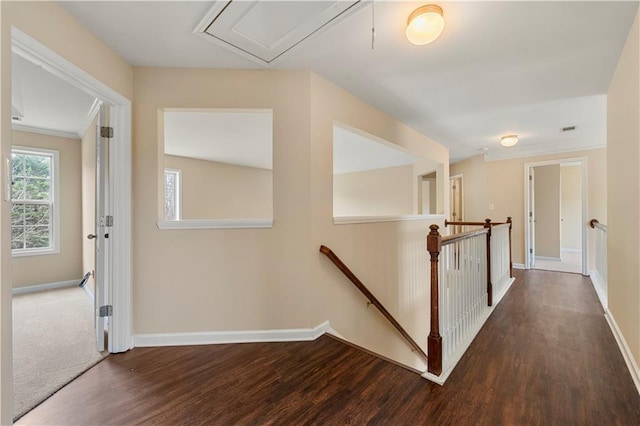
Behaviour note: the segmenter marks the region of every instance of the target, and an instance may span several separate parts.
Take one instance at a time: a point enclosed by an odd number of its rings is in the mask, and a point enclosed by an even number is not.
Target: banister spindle
[[[486,245],[487,267],[487,305],[492,307],[492,297],[493,287],[491,279],[491,219],[485,219],[484,228],[488,229],[486,240]]]
[[[430,226],[430,232],[427,236],[427,249],[430,253],[431,275],[431,281],[430,332],[428,338],[428,372],[437,375],[442,374],[442,338],[439,331],[439,270],[438,259],[442,246],[442,238],[438,231],[439,227],[435,224]]]

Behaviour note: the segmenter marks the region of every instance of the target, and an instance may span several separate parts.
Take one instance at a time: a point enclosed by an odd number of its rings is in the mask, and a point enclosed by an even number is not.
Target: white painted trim
[[[12,122],[12,130],[45,135],[70,139],[80,139],[81,137],[77,134],[73,132],[69,132],[44,128],[28,125],[23,124],[16,122]]]
[[[438,214],[436,215],[394,215],[372,216],[337,216],[333,218],[335,225],[368,223],[391,222],[409,221],[432,220],[444,220],[444,214]]]
[[[607,308],[605,311],[605,317],[611,329],[628,368],[633,381],[639,394],[640,394],[640,369],[626,341],[611,312]]]
[[[244,229],[271,228],[273,225],[273,218],[262,218],[248,219],[242,218],[240,219],[185,219],[177,221],[157,221],[157,227],[161,230],[183,230],[206,229]]]
[[[563,260],[559,257],[540,256],[535,256],[536,260],[555,261],[560,262]]]
[[[443,366],[444,371],[438,376],[432,374],[427,371],[422,374],[422,377],[443,386],[446,381],[457,365],[457,364],[466,352],[479,332],[496,308],[500,302],[507,293],[515,281],[515,278],[511,277],[509,282],[501,293],[496,295],[495,301],[492,306],[488,308],[487,312],[484,318],[478,322],[468,335],[465,342],[460,347],[465,349],[453,355],[449,361],[447,366]]]
[[[132,275],[131,262],[131,106],[130,100],[17,28],[12,27],[12,51],[47,71],[109,105],[113,105],[111,120],[115,130],[111,152],[111,168],[112,212],[114,219],[114,225],[112,229],[111,243],[113,251],[112,276],[113,282],[111,300],[114,307],[113,315],[110,319],[109,352],[123,352],[133,347],[131,303],[132,295],[131,279]]]
[[[76,280],[71,280],[56,282],[25,286],[21,287],[16,287],[12,289],[12,294],[15,295],[24,294],[57,289],[78,286],[82,279],[80,278]]]
[[[119,105],[130,104],[129,100],[120,94],[53,51],[17,28],[12,26],[12,52],[39,66],[59,78],[69,83],[90,95],[103,100],[112,105]]]
[[[577,253],[582,252],[582,249],[568,248],[561,248],[561,254],[562,252],[573,253]]]
[[[11,152],[17,151],[24,154],[31,154],[50,157],[52,162],[51,169],[51,191],[53,196],[51,218],[52,219],[51,238],[51,247],[45,248],[19,249],[13,250],[11,254],[13,258],[20,257],[24,257],[60,254],[61,226],[61,196],[59,151],[37,147],[18,145],[13,145]]]
[[[531,149],[519,149],[515,151],[504,150],[499,153],[486,153],[484,157],[485,161],[488,162],[531,157],[538,157],[548,155],[552,155],[576,152],[577,151],[582,151],[606,148],[606,144],[602,145],[590,146],[581,146],[577,145],[571,146],[564,146],[559,148],[555,148],[552,146],[536,146]]]
[[[525,269],[525,265],[521,263],[513,263],[513,268],[516,269],[524,270]]]
[[[314,340],[331,330],[329,322],[326,321],[313,328],[305,329],[246,330],[231,331],[192,332],[182,333],[166,333],[138,334],[134,336],[134,343],[136,347],[176,346],[217,344],[240,343],[271,342],[308,341]]]
[[[111,273],[112,283],[110,287],[111,293],[111,303],[113,307],[113,315],[110,319],[108,344],[110,353],[123,352],[133,348],[132,321],[132,199],[131,185],[132,183],[131,166],[131,104],[112,106],[110,116],[111,125],[114,129],[114,136],[110,145],[110,198],[111,213],[114,218],[112,230],[113,237],[110,238],[112,266]]]
[[[597,270],[591,270],[589,275],[590,279],[602,306],[605,311],[608,309],[608,302],[606,288],[607,288],[606,284],[601,276]]]

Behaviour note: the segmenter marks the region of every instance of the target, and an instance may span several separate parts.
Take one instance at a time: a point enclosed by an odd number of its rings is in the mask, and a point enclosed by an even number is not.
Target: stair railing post
[[[491,280],[491,229],[492,231],[491,219],[485,219],[484,228],[488,229],[486,240],[486,245],[487,267],[487,295],[488,299],[487,300],[488,306],[492,306],[492,296],[493,288]]]
[[[427,236],[427,249],[430,253],[431,277],[430,332],[428,338],[428,372],[438,376],[442,373],[442,338],[439,332],[439,266],[438,259],[442,246],[442,238],[438,231],[439,227],[435,224],[430,226],[430,232]]]
[[[507,223],[509,224],[509,259],[510,273],[510,277],[513,278],[513,272],[512,251],[512,217],[509,216],[507,219]]]

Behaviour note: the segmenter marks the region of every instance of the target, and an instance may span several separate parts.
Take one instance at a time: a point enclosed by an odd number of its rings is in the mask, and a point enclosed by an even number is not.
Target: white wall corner
[[[175,333],[164,333],[138,334],[134,335],[134,347],[175,346],[216,344],[241,343],[276,342],[305,341],[312,341],[331,330],[329,322],[326,321],[313,328],[303,329],[248,330]]]
[[[640,370],[627,343],[612,314],[607,308],[605,311],[605,317],[612,331],[632,378],[638,392],[640,395]]]

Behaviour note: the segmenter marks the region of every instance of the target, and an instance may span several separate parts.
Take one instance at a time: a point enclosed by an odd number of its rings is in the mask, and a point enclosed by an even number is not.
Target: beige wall
[[[80,140],[56,137],[18,131],[13,131],[13,144],[23,147],[32,147],[58,151],[59,171],[59,200],[60,216],[59,241],[60,253],[47,255],[12,257],[12,277],[13,287],[20,287],[79,279],[82,275],[82,256],[81,225],[82,215],[81,192],[81,153]]]
[[[132,69],[108,47],[71,17],[56,2],[1,1],[0,6],[0,38],[1,54],[0,63],[1,93],[0,116],[0,154],[4,163],[11,150],[11,124],[10,120],[11,96],[11,27],[14,26],[32,37],[131,100],[132,90]],[[1,234],[0,255],[0,275],[1,287],[0,324],[2,332],[0,343],[0,423],[10,425],[12,417],[11,402],[12,398],[11,383],[12,358],[11,353],[11,256],[9,248],[10,224],[10,203],[2,200],[0,212]],[[4,172],[0,176],[0,187],[6,185]]]
[[[640,12],[637,13],[608,92],[607,111],[608,160],[607,177],[607,185],[609,197],[608,210],[608,308],[619,327],[635,359],[636,363],[640,365],[640,225],[638,220],[640,213],[640,128],[639,120],[640,114],[640,29],[639,22]]]
[[[482,154],[461,162],[451,165],[451,175],[463,174],[463,213],[465,221],[483,221],[487,218],[494,218],[492,211],[488,211],[489,195],[489,189],[487,173],[487,165]]]
[[[96,233],[95,220],[95,212],[96,202],[95,197],[96,181],[96,157],[97,131],[96,129],[98,117],[97,116],[87,130],[81,141],[82,169],[82,273],[91,272],[95,271],[95,240],[90,240],[86,238],[87,235]],[[95,290],[95,281],[92,274],[86,285],[93,291]]]
[[[556,164],[554,165],[534,167],[535,218],[536,222],[535,227],[535,256],[544,257],[560,259],[560,166]]]
[[[414,221],[361,224],[334,225],[332,202],[332,138],[334,120],[400,146],[419,158],[426,159],[414,166],[414,177],[438,169],[440,176],[438,189],[443,193],[441,205],[449,206],[447,189],[449,175],[448,150],[313,73],[311,79],[311,182],[311,225],[312,237],[309,252],[311,256],[311,272],[309,276],[312,288],[313,312],[312,325],[329,319],[333,328],[350,341],[412,367],[424,369],[424,365],[374,307],[367,307],[366,299],[318,250],[321,244],[328,246],[342,259],[409,332],[418,343],[425,347],[429,328],[429,266],[424,237],[432,223],[443,225],[443,219],[429,219]],[[417,195],[418,181],[416,177],[413,193]]]
[[[582,231],[580,218],[582,210],[581,201],[582,185],[581,166],[560,166],[561,190],[561,249],[581,250],[582,246]]]
[[[135,92],[133,137],[134,205],[134,333],[157,333],[295,328],[313,327],[327,320],[348,339],[411,366],[421,365],[409,348],[374,311],[366,309],[366,302],[317,251],[321,243],[329,244],[340,254],[349,253],[348,264],[366,272],[364,278],[375,277],[367,282],[421,343],[425,344],[428,327],[428,266],[424,237],[433,220],[355,225],[333,225],[333,124],[338,121],[399,145],[417,156],[448,164],[447,150],[319,77],[306,71],[268,71],[136,68],[134,72]],[[164,108],[272,108],[274,112],[274,167],[273,171],[274,223],[272,229],[212,230],[159,230],[156,225],[165,156],[159,142],[158,111]],[[434,161],[425,159],[423,166],[434,170]],[[448,169],[442,166],[443,182],[448,182]],[[412,185],[417,192],[417,179]]]
[[[393,167],[381,169],[333,175],[333,198],[334,216],[341,216],[403,215],[414,214],[413,207],[413,165]]]
[[[309,142],[310,122],[309,72],[289,71],[135,68],[134,75],[136,101],[133,105],[133,205],[134,333],[157,333],[295,328],[312,326],[309,310],[312,302],[309,296],[310,250]],[[274,225],[269,229],[192,230],[159,230],[156,226],[164,163],[164,151],[159,138],[158,111],[164,108],[273,108],[273,185]]]
[[[269,170],[175,156],[164,155],[164,167],[181,170],[182,182],[181,186],[182,212],[182,219],[216,219],[239,218],[270,218],[273,214],[273,172]]]
[[[451,166],[452,173],[464,175],[464,204],[466,220],[473,221],[489,218],[496,220],[503,220],[508,216],[513,217],[512,243],[513,247],[513,262],[521,264],[525,263],[524,250],[525,241],[524,234],[524,164],[529,163],[586,157],[588,178],[588,220],[595,217],[603,223],[607,222],[607,149],[596,149],[505,160],[485,162],[482,154]],[[590,269],[593,269],[593,257],[595,242],[594,232],[587,231],[588,239]],[[487,207],[490,202],[495,209],[491,211]],[[580,226],[588,226],[586,221]]]

